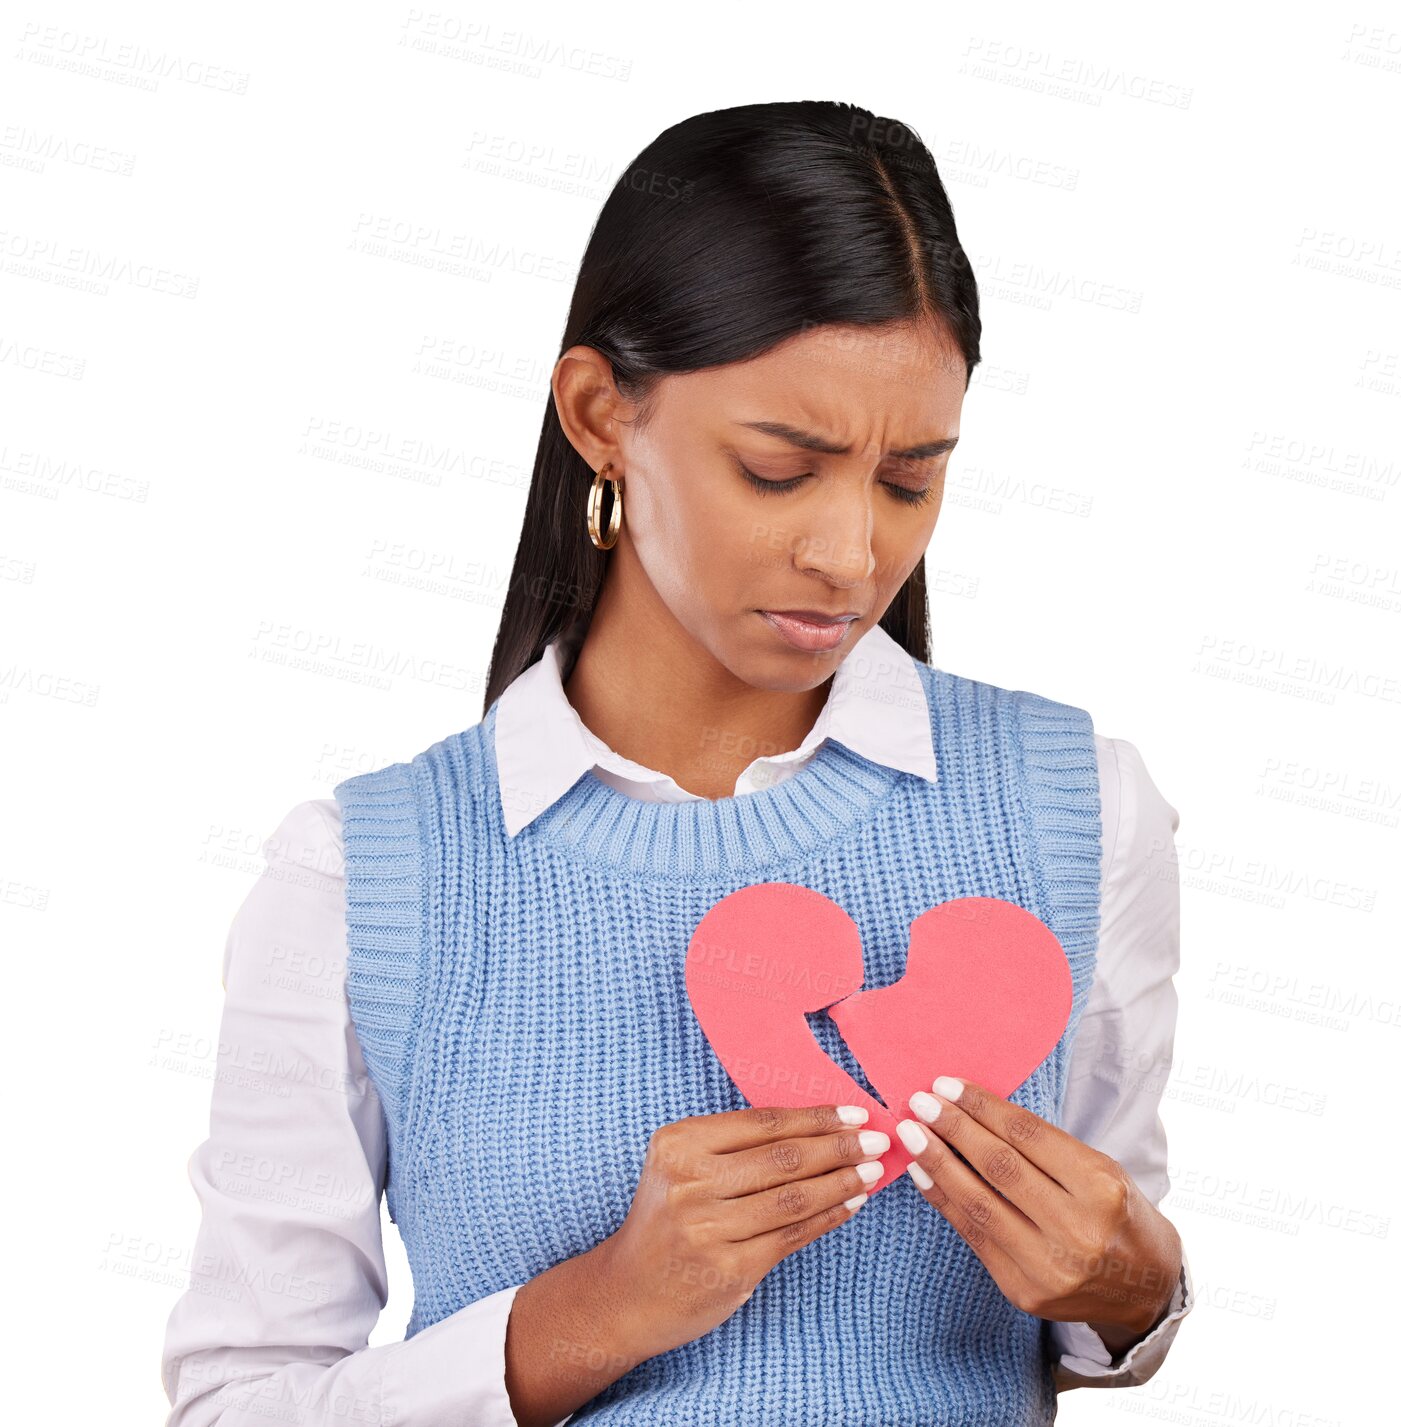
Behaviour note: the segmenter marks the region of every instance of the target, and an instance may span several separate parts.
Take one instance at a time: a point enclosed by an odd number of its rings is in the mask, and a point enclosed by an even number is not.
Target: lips
[[[859,616],[853,615],[831,616],[811,611],[781,611],[759,610],[761,617],[792,647],[809,652],[829,652],[840,645]]]

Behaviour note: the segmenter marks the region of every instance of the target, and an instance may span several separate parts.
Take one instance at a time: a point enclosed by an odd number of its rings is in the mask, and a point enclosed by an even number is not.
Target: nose
[[[876,566],[872,542],[874,519],[869,494],[858,488],[835,494],[813,513],[811,525],[795,541],[794,561],[798,569],[818,575],[832,585],[842,588],[855,587],[869,580]]]

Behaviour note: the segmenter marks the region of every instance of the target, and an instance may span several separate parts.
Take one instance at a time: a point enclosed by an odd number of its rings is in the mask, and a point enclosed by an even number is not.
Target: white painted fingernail
[[[919,1118],[927,1123],[932,1123],[938,1116],[942,1108],[939,1102],[930,1094],[924,1091],[918,1091],[909,1098],[910,1107]]]
[[[914,1120],[902,1119],[896,1126],[897,1131],[906,1149],[912,1154],[922,1153],[928,1146],[928,1137],[926,1133]]]
[[[861,1163],[855,1166],[857,1173],[865,1183],[872,1184],[882,1176],[884,1168],[877,1160],[865,1163]]]
[[[865,1124],[869,1117],[869,1111],[863,1107],[847,1105],[837,1106],[837,1113],[842,1122],[851,1125]]]
[[[860,1208],[868,1199],[870,1195],[862,1194],[845,1201],[845,1206],[850,1210],[854,1211]]]
[[[933,1083],[933,1090],[948,1099],[956,1101],[964,1088],[963,1082],[957,1078],[946,1076],[939,1076]]]
[[[886,1152],[890,1147],[890,1138],[884,1132],[868,1130],[860,1132],[859,1141],[863,1153],[869,1156],[878,1156]]]
[[[909,1174],[916,1184],[923,1190],[927,1190],[933,1187],[933,1180],[920,1164],[912,1161],[907,1168]]]

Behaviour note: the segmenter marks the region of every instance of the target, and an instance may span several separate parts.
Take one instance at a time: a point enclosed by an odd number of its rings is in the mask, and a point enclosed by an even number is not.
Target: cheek
[[[898,522],[887,526],[884,532],[878,531],[875,546],[876,571],[875,578],[881,600],[886,602],[895,595],[923,558],[932,533],[934,514],[916,525],[911,521]]]
[[[754,517],[724,492],[723,483],[697,475],[691,479],[677,472],[670,480],[649,482],[625,513],[636,517],[631,531],[638,557],[653,584],[674,609],[705,607],[721,602],[727,590],[732,593],[744,582],[744,573],[752,563]]]

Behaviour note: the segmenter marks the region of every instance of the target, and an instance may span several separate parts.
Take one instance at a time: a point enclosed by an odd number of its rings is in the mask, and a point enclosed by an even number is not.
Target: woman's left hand
[[[901,1120],[897,1130],[915,1161],[908,1171],[927,1199],[965,1239],[1007,1297],[1018,1309],[1045,1319],[1088,1323],[1116,1356],[1146,1335],[1163,1316],[1181,1272],[1181,1242],[1173,1224],[1147,1199],[1121,1165],[1040,1116],[972,1082],[940,1076],[931,1092],[920,1091],[909,1100],[916,1119]]]

